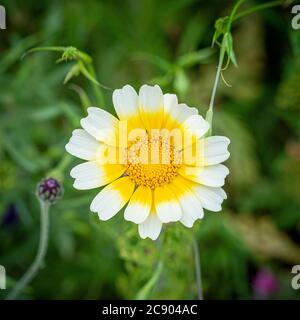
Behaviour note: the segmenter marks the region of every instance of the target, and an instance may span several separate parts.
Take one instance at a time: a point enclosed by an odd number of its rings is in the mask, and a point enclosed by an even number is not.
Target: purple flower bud
[[[38,183],[37,188],[37,195],[39,199],[50,204],[54,204],[61,197],[63,193],[63,189],[59,182],[55,179],[50,177],[43,179]]]
[[[254,294],[258,297],[261,298],[267,298],[278,292],[279,288],[279,282],[275,275],[271,272],[266,270],[262,270],[257,273],[253,279],[252,285]]]

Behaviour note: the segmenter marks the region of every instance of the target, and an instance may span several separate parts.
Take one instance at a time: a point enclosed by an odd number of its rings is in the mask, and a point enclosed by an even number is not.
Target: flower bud
[[[47,203],[52,204],[53,204],[62,197],[63,191],[63,189],[59,182],[55,179],[50,177],[42,179],[38,184],[37,187],[37,195],[39,199]]]

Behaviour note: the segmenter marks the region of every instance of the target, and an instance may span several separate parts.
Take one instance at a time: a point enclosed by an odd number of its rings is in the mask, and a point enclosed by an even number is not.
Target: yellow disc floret
[[[128,148],[127,157],[126,173],[136,185],[149,186],[152,190],[159,186],[172,182],[178,171],[181,165],[180,153],[170,141],[169,139],[165,139],[162,137],[150,137],[146,134],[143,138],[139,138]]]

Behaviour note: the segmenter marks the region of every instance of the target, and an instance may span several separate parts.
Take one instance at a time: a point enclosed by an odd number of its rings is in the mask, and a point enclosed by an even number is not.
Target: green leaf
[[[80,115],[77,110],[73,105],[69,105],[71,104],[64,102],[61,107],[64,113],[69,120],[72,124],[75,127],[79,125],[80,119]]]
[[[188,78],[183,69],[178,69],[175,75],[174,86],[176,91],[183,97],[185,96],[188,90],[190,83],[189,79]]]
[[[62,104],[54,104],[56,105],[52,105],[44,106],[42,107],[37,110],[33,110],[30,116],[31,119],[36,122],[45,121],[51,120],[51,119],[55,118],[61,114],[62,114],[61,105]]]
[[[136,60],[140,60],[148,62],[158,67],[162,70],[167,72],[173,69],[174,68],[173,64],[172,64],[166,60],[158,56],[150,54],[144,53],[139,53],[135,55]]]
[[[47,160],[41,157],[33,147],[29,145],[24,146],[24,140],[22,143],[20,137],[17,137],[17,139],[12,139],[8,136],[4,136],[2,140],[3,145],[6,150],[13,160],[22,168],[28,172],[35,173],[39,170],[47,166]]]
[[[105,89],[109,90],[111,89],[107,87],[97,81],[97,80],[91,73],[84,64],[83,64],[81,60],[78,64],[81,72],[86,78],[94,84]]]
[[[208,58],[210,58],[212,55],[214,51],[210,48],[204,48],[204,49],[186,54],[182,56],[178,59],[178,65],[182,67],[190,67],[196,64],[203,63],[207,62]]]
[[[79,86],[74,84],[70,84],[69,87],[70,89],[75,91],[79,96],[81,101],[81,103],[84,109],[85,109],[92,105],[90,100],[88,96],[84,90]]]
[[[80,63],[78,65],[79,69],[84,76],[93,83],[98,86],[101,86],[99,82],[95,79],[85,66],[82,62],[78,62]]]
[[[233,47],[233,40],[232,36],[230,32],[227,32],[224,36],[225,46],[227,54],[230,59],[230,60],[234,65],[236,67],[238,66],[237,63]]]
[[[65,77],[64,82],[63,80],[63,84],[66,84],[70,79],[79,75],[81,70],[79,65],[77,62],[75,65],[71,67],[69,71]]]

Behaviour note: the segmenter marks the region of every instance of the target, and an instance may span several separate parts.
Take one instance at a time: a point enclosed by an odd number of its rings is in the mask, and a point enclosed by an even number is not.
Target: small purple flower
[[[252,284],[254,294],[259,298],[267,298],[277,293],[279,289],[279,282],[276,276],[271,272],[267,270],[260,270],[255,276],[253,279]]]
[[[43,179],[38,183],[37,188],[37,195],[39,199],[50,204],[53,204],[61,197],[63,193],[63,189],[59,182],[55,179],[50,177]]]

